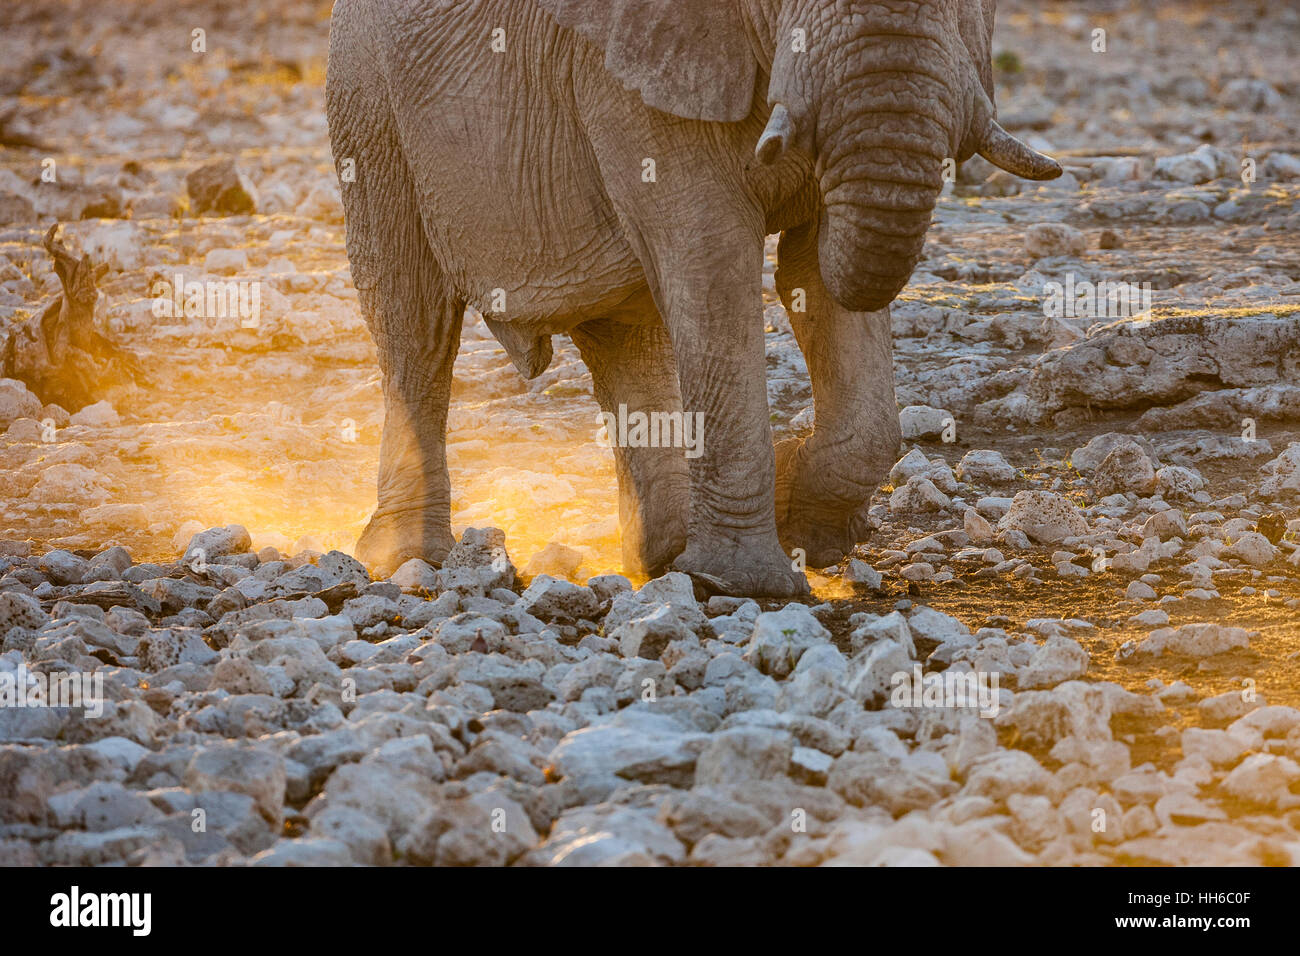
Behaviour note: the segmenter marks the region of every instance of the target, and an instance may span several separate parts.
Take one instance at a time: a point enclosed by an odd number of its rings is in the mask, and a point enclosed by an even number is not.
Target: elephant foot
[[[664,510],[651,518],[641,518],[630,526],[626,524],[621,528],[622,538],[622,553],[625,570],[634,575],[655,578],[667,572],[675,559],[685,550],[687,538],[685,508]]]
[[[802,549],[808,566],[819,568],[834,565],[850,554],[857,543],[860,523],[855,520],[857,509],[846,507],[828,496],[827,491],[816,486],[827,481],[827,474],[818,472],[810,466],[804,441],[789,438],[776,446],[776,521],[781,544],[790,554]]]
[[[825,568],[837,564],[851,553],[856,543],[851,529],[853,524],[852,516],[821,516],[800,511],[793,511],[781,516],[778,525],[780,537],[784,547],[793,555],[797,549],[803,550],[807,565],[816,568]]]
[[[651,541],[624,541],[623,550],[623,561],[626,570],[635,575],[654,578],[666,573],[672,566],[674,559],[682,553],[686,535],[683,533]]]
[[[697,594],[789,598],[810,594],[810,589],[805,574],[794,569],[791,561],[774,542],[721,542],[706,546],[691,544],[672,564],[673,569],[688,574],[694,582]]]
[[[424,510],[411,509],[393,512],[376,511],[359,538],[355,555],[372,573],[377,579],[388,577],[408,559],[419,558],[436,567],[440,566],[455,542],[447,520],[430,517]]]

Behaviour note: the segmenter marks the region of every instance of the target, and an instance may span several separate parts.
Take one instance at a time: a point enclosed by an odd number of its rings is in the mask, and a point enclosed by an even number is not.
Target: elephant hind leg
[[[686,439],[699,440],[703,437],[687,427],[668,333],[658,315],[644,324],[627,324],[610,320],[587,322],[573,330],[572,337],[592,375],[595,394],[606,420],[614,453],[619,486],[620,520],[624,566],[630,574],[651,577],[664,573],[685,546],[690,497]],[[657,441],[658,448],[642,442],[631,428],[621,442],[617,422],[636,422],[638,412],[656,426],[655,439],[662,437],[666,421],[682,442]]]
[[[454,359],[458,348],[464,307],[429,248],[421,218],[417,191],[403,154],[386,94],[367,85],[332,56],[327,98],[331,143],[337,166],[354,174],[341,177],[349,259],[363,314],[375,343],[381,370],[385,417],[381,440],[377,506],[358,543],[356,555],[375,572],[386,575],[411,557],[440,564],[454,542],[450,525],[450,483],[446,465],[445,432]],[[346,72],[333,83],[335,68]]]

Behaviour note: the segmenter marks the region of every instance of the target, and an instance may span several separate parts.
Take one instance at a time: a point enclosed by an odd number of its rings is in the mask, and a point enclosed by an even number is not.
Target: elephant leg
[[[375,343],[382,375],[385,420],[381,439],[377,506],[356,547],[358,559],[385,576],[412,557],[440,564],[454,543],[450,525],[450,484],[446,464],[445,431],[454,359],[458,348],[464,305],[455,295],[428,247],[420,215],[418,196],[403,156],[388,105],[381,97],[367,98],[364,90],[340,85],[329,90],[328,102],[332,147],[336,161],[354,160],[355,180],[341,183],[347,228],[347,250],[361,309]]]
[[[894,386],[890,317],[887,308],[876,312],[851,312],[837,305],[823,286],[818,260],[816,227],[804,226],[781,235],[776,283],[807,365],[815,401],[815,430],[808,439],[785,439],[777,448],[776,514],[782,542],[788,548],[804,548],[811,566],[827,566],[840,560],[856,543],[852,519],[871,496],[896,459],[901,440]],[[794,311],[795,289],[803,289],[806,312]]]
[[[619,512],[624,566],[629,573],[653,577],[662,574],[685,547],[690,488],[684,447],[647,447],[618,442],[616,433],[611,435],[619,486]],[[613,416],[615,421],[639,413],[648,417],[680,415],[682,406],[671,342],[658,314],[644,324],[630,324],[608,320],[584,323],[570,333],[592,375],[595,394],[603,412]]]
[[[703,439],[699,455],[690,459],[691,501],[686,548],[672,566],[691,575],[700,590],[726,594],[788,596],[807,593],[808,581],[781,549],[774,518],[774,461],[766,388],[766,372],[760,287],[763,241],[760,228],[735,223],[719,229],[715,219],[705,224],[688,213],[666,220],[686,223],[690,248],[678,247],[675,240],[664,241],[669,253],[652,258],[658,301],[672,340],[685,416],[702,415]],[[702,201],[701,208],[717,209]]]

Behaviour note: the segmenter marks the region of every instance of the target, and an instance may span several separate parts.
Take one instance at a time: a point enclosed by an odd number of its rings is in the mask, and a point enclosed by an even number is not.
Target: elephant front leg
[[[685,547],[690,493],[686,454],[697,435],[684,416],[670,339],[658,314],[650,314],[641,325],[604,321],[583,323],[571,335],[593,377],[594,393],[606,418],[606,431],[613,449],[619,486],[620,525],[624,566],[630,574],[652,577],[662,574]],[[627,434],[643,424],[647,426],[639,433]],[[682,441],[660,440],[678,436]],[[666,422],[669,436],[663,435]]]
[[[804,226],[781,235],[776,282],[809,371],[815,405],[815,430],[808,439],[786,439],[777,448],[776,514],[782,542],[788,549],[803,548],[812,567],[834,564],[851,551],[856,542],[853,519],[870,497],[896,460],[901,440],[894,386],[889,309],[869,313],[851,312],[837,305],[822,284],[818,260],[816,227]],[[801,300],[807,307],[802,313],[794,308]]]
[[[699,417],[703,430],[698,456],[690,459],[691,505],[686,549],[673,566],[691,575],[700,589],[719,593],[786,597],[809,592],[806,579],[781,548],[774,517],[774,461],[766,391],[766,373],[760,288],[763,237],[746,233],[742,236],[699,236],[690,254],[661,269],[661,299],[665,304],[686,415]]]

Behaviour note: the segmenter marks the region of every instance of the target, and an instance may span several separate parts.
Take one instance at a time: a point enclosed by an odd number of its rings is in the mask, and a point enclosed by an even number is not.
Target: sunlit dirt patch
[[[1256,691],[1270,703],[1296,705],[1300,700],[1300,615],[1284,602],[1300,596],[1300,579],[1268,584],[1279,596],[1232,594],[1227,584],[1220,585],[1229,593],[1216,600],[1183,599],[1159,604],[1128,602],[1123,596],[1125,585],[1141,576],[1107,572],[1084,579],[1059,578],[1044,556],[1032,559],[1042,579],[1033,582],[1009,575],[980,578],[968,572],[947,583],[904,586],[904,582],[887,580],[881,592],[860,591],[848,597],[851,586],[832,578],[814,590],[815,599],[830,602],[845,625],[831,630],[841,638],[847,634],[847,618],[856,611],[886,614],[901,600],[930,606],[963,621],[973,630],[991,626],[1009,631],[1024,630],[1027,621],[1040,618],[1074,618],[1094,624],[1094,630],[1073,630],[1069,633],[1090,653],[1088,679],[1114,681],[1136,692],[1150,693],[1152,680],[1189,682],[1205,696],[1243,689],[1243,680],[1253,680]],[[1123,655],[1119,651],[1128,642],[1141,642],[1153,629],[1130,622],[1134,615],[1148,607],[1160,607],[1169,613],[1169,628],[1197,622],[1212,622],[1256,631],[1249,650],[1238,650],[1199,661],[1172,656]],[[1172,563],[1156,562],[1150,569],[1157,573],[1174,571]]]
[[[383,409],[378,363],[349,281],[341,225],[309,223],[293,217],[260,215],[208,221],[143,221],[132,226],[145,249],[142,268],[105,277],[96,314],[117,341],[140,356],[148,377],[133,389],[104,395],[122,419],[114,427],[60,429],[55,440],[15,448],[10,454],[32,474],[27,491],[46,464],[72,459],[102,471],[108,486],[79,509],[9,500],[0,528],[9,537],[34,539],[38,547],[97,549],[107,542],[124,543],[140,561],[173,559],[195,528],[237,523],[248,528],[257,547],[272,546],[289,555],[305,549],[352,551],[374,505]],[[581,553],[575,577],[620,570],[613,454],[596,441],[596,410],[585,368],[568,339],[558,338],[553,368],[535,383],[524,383],[479,319],[471,314],[466,323],[449,416],[448,449],[454,534],[472,525],[504,528],[512,557],[521,568],[550,543],[566,544]],[[262,282],[262,310],[256,327],[245,328],[234,318],[159,317],[152,312],[154,283],[204,277],[203,258],[213,248],[239,250],[250,264],[239,274]],[[75,247],[86,225],[65,227]],[[20,258],[24,242],[3,245],[12,258]],[[28,243],[39,243],[39,230],[29,229]],[[19,319],[40,312],[35,303]]]
[[[1094,629],[1072,629],[1069,634],[1089,652],[1090,661],[1085,681],[1112,681],[1133,692],[1149,696],[1156,688],[1182,681],[1196,689],[1191,700],[1168,700],[1165,713],[1146,719],[1128,716],[1114,716],[1111,726],[1116,738],[1129,746],[1133,768],[1148,762],[1170,773],[1182,758],[1179,731],[1204,725],[1197,708],[1198,700],[1224,693],[1253,691],[1259,700],[1273,705],[1300,706],[1300,614],[1284,602],[1300,597],[1300,581],[1284,567],[1262,569],[1263,575],[1288,578],[1261,586],[1258,595],[1241,595],[1225,580],[1220,584],[1224,597],[1209,601],[1185,599],[1157,604],[1125,601],[1124,587],[1139,576],[1107,572],[1084,579],[1060,579],[1044,555],[1028,555],[1043,580],[1028,581],[1008,575],[980,578],[968,572],[947,583],[903,586],[903,582],[887,580],[881,592],[862,591],[847,597],[844,582],[815,575],[814,600],[829,601],[834,611],[823,619],[842,651],[848,651],[849,617],[856,612],[887,614],[901,601],[927,605],[961,620],[971,628],[996,627],[1011,632],[1026,630],[1026,623],[1035,618],[1073,618],[1093,623]],[[1178,655],[1151,656],[1126,653],[1153,629],[1133,624],[1129,619],[1144,608],[1158,606],[1168,612],[1168,628],[1203,621],[1252,630],[1249,647],[1198,660]],[[1048,769],[1060,768],[1046,747],[1029,746],[1004,729],[999,734],[1001,744],[1028,750]],[[1256,818],[1260,808],[1221,794],[1218,801],[1231,819]],[[1150,571],[1169,575],[1176,562],[1156,562]],[[918,640],[918,651],[922,660],[934,647]],[[1277,591],[1277,596],[1266,597],[1264,587]],[[1118,861],[1140,866],[1143,860]],[[1252,580],[1247,572],[1240,584]]]
[[[206,527],[238,522],[248,528],[257,546],[271,545],[288,554],[302,549],[351,551],[375,504],[382,403],[374,371],[359,386],[337,370],[305,359],[314,372],[293,389],[338,390],[339,399],[322,412],[296,402],[277,379],[246,375],[237,396],[222,389],[206,394],[194,380],[185,387],[186,409],[176,409],[167,422],[141,426],[134,479],[165,502],[165,512]],[[452,525],[456,535],[471,526],[493,526],[505,529],[512,558],[522,567],[547,545],[558,541],[583,554],[576,578],[620,569],[616,484],[611,453],[594,442],[594,430],[564,423],[595,418],[595,404],[587,395],[541,396],[534,418],[528,410],[463,399],[453,402],[448,429],[448,462],[453,492]],[[144,557],[165,558],[176,546],[155,540],[141,543]],[[190,420],[186,412],[220,407],[224,412]],[[147,395],[153,405],[170,403],[168,394]],[[504,351],[494,348],[496,361],[508,365]],[[590,404],[590,414],[570,408]]]

